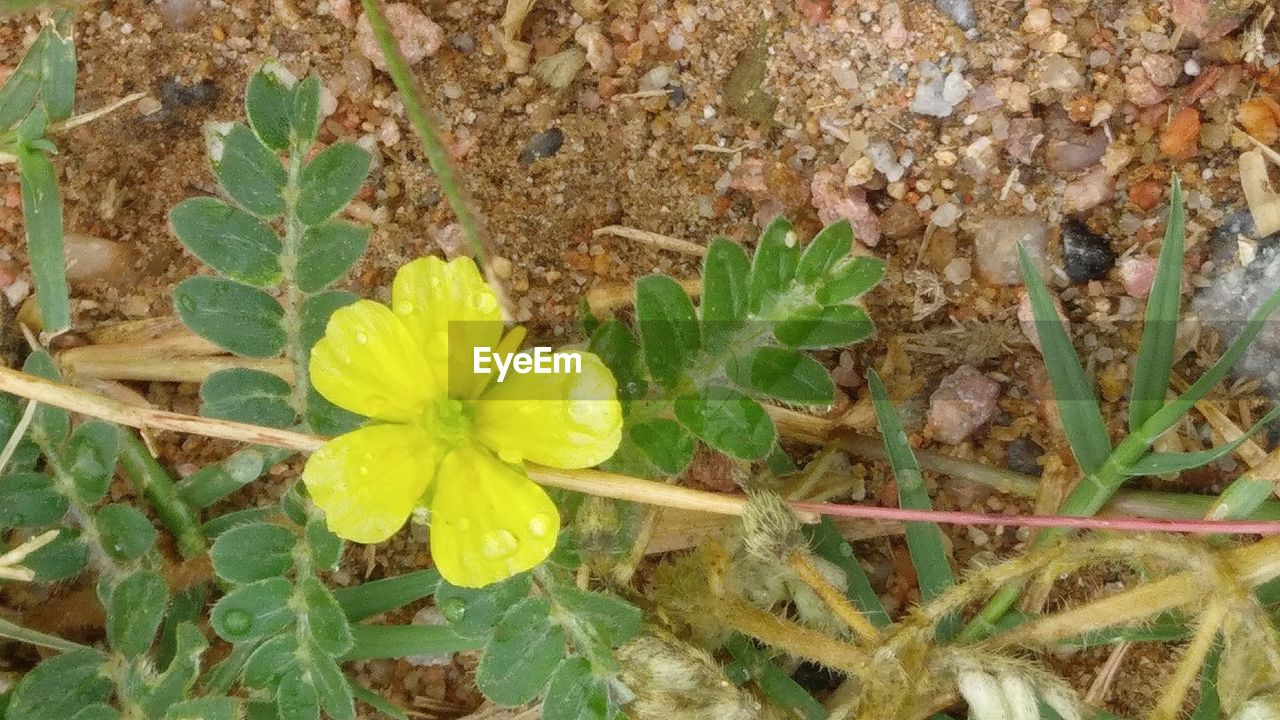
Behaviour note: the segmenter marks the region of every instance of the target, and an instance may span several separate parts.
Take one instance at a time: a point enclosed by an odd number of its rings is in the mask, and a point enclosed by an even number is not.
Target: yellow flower
[[[595,466],[611,456],[620,442],[622,421],[614,377],[597,356],[582,351],[577,372],[508,374],[500,383],[496,372],[473,372],[475,348],[492,349],[495,356],[507,356],[518,348],[525,332],[519,327],[505,333],[496,297],[471,260],[463,258],[448,262],[430,256],[401,267],[393,283],[391,307],[365,299],[336,311],[312,352],[309,369],[312,385],[332,403],[373,419],[367,426],[331,440],[309,458],[302,477],[313,500],[325,511],[329,527],[342,538],[363,543],[379,543],[394,534],[419,507],[429,511],[431,551],[441,575],[455,585],[478,588],[539,565],[553,549],[560,526],[558,511],[545,492],[525,475],[523,460],[565,469]]]

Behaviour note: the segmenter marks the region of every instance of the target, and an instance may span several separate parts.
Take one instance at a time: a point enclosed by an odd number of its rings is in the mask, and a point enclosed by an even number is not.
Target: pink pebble
[[[812,203],[824,225],[843,219],[848,219],[853,226],[855,238],[867,246],[874,246],[879,243],[881,232],[879,219],[867,203],[865,191],[861,187],[849,188],[844,187],[840,177],[830,170],[819,170],[814,176],[811,185]]]
[[[928,422],[935,438],[944,443],[953,444],[961,442],[977,429],[990,420],[995,411],[1000,394],[1000,385],[970,365],[963,365],[945,378],[931,396],[928,414]]]
[[[408,65],[412,66],[439,49],[444,39],[444,31],[418,8],[406,3],[396,3],[385,6],[384,11],[388,24]],[[357,22],[357,43],[361,53],[381,70],[386,70],[386,64],[367,17],[363,13]]]
[[[1129,296],[1140,299],[1148,296],[1153,285],[1158,264],[1157,259],[1143,255],[1123,257],[1118,265],[1118,271],[1121,282]]]

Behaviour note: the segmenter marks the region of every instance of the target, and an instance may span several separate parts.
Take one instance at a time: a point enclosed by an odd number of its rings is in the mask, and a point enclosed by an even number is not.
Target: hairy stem
[[[853,646],[739,601],[727,600],[716,605],[714,611],[716,619],[726,626],[793,656],[805,658],[835,669],[856,675],[866,672],[868,656]]]
[[[1198,677],[1217,636],[1226,612],[1227,604],[1222,598],[1214,598],[1199,619],[1198,625],[1194,636],[1186,649],[1172,678],[1167,681],[1166,687],[1150,716],[1150,720],[1175,720],[1180,717],[1187,694]]]
[[[119,434],[120,442],[120,462],[136,491],[147,499],[155,510],[162,523],[175,535],[179,552],[186,558],[197,557],[205,552],[207,544],[199,523],[191,508],[177,496],[173,479],[152,455],[136,432],[121,427]]]
[[[831,585],[818,569],[807,549],[797,549],[788,554],[788,563],[797,574],[828,606],[837,616],[867,644],[873,646],[880,640],[880,632],[849,600],[845,594]]]

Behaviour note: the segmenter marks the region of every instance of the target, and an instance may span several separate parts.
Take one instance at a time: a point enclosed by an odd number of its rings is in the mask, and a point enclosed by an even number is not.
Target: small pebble
[[[1067,213],[1080,213],[1093,208],[1109,200],[1112,196],[1114,188],[1114,180],[1108,173],[1105,167],[1097,166],[1072,181],[1063,190],[1063,210]]]
[[[810,186],[813,207],[818,211],[819,219],[826,225],[841,219],[848,219],[853,226],[855,238],[865,245],[873,247],[879,243],[881,232],[880,221],[868,204],[865,191],[861,187],[845,188],[835,174],[829,170],[819,170],[814,176]]]
[[[1160,150],[1166,156],[1176,160],[1186,160],[1194,157],[1198,150],[1201,128],[1201,121],[1199,111],[1193,107],[1185,107],[1174,115],[1165,129],[1160,140]]]
[[[952,445],[961,442],[990,420],[996,408],[1000,393],[1000,385],[970,365],[963,365],[945,378],[929,398],[928,422],[936,439]]]
[[[1118,265],[1118,274],[1121,282],[1127,294],[1131,297],[1139,299],[1146,298],[1149,294],[1153,284],[1158,264],[1158,259],[1143,255],[1135,255],[1123,258]]]
[[[985,218],[974,230],[975,254],[980,274],[990,282],[1005,285],[1021,285],[1022,279],[1018,258],[1017,246],[1020,242],[1042,275],[1048,272],[1048,243],[1049,227],[1040,217],[1027,216]]]
[[[1164,188],[1162,184],[1154,181],[1145,181],[1134,185],[1129,190],[1128,197],[1130,201],[1145,212],[1149,212],[1159,204],[1163,197]]]
[[[385,6],[383,10],[388,24],[397,42],[407,64],[411,66],[436,53],[444,41],[444,31],[416,7],[407,3],[394,3]],[[357,45],[361,53],[371,61],[375,67],[384,71],[388,68],[367,17],[362,14],[357,22]]]
[[[66,273],[68,281],[73,284],[90,283],[101,279],[120,284],[129,282],[133,278],[135,256],[126,246],[111,240],[91,236],[76,232],[66,232],[64,236],[64,247],[66,258]]]
[[[1006,449],[1006,465],[1010,470],[1028,475],[1040,476],[1043,472],[1040,458],[1044,453],[1044,448],[1028,437],[1018,437],[1010,443]]]
[[[1066,273],[1071,282],[1077,284],[1105,277],[1114,264],[1116,256],[1111,249],[1109,239],[1094,233],[1083,223],[1074,219],[1068,219],[1062,227],[1062,252]]]
[[[562,146],[564,141],[564,133],[557,127],[553,127],[545,131],[536,134],[529,139],[519,156],[519,162],[527,167],[537,160],[554,156]]]

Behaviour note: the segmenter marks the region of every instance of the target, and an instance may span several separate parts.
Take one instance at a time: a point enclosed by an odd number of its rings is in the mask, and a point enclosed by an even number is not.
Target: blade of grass
[[[896,482],[900,507],[914,509],[932,509],[932,505],[923,481],[923,476],[894,407],[878,374],[873,369],[868,372],[868,380],[875,410]],[[922,598],[926,603],[954,585],[954,576],[947,557],[941,531],[936,523],[908,522],[905,526],[905,533],[910,556],[916,572]],[[958,629],[958,616],[950,616],[938,624],[937,633],[939,640],[950,640]]]
[[[409,716],[400,708],[380,696],[349,676],[344,676],[355,698],[368,705],[376,711],[395,720],[408,720]]]
[[[434,569],[414,572],[364,583],[357,586],[340,589],[334,592],[335,598],[351,622],[358,622],[373,616],[396,609],[433,594],[440,583],[440,574]]]
[[[1218,674],[1222,649],[1222,644],[1220,640],[1214,646],[1206,658],[1201,674],[1199,698],[1195,708],[1190,716],[1190,720],[1218,720],[1222,715],[1218,687]]]
[[[41,647],[61,652],[71,652],[79,650],[92,649],[87,646],[34,630],[22,626],[0,618],[0,637]]]
[[[1137,358],[1129,411],[1129,426],[1131,431],[1135,431],[1162,407],[1169,385],[1174,359],[1174,351],[1180,308],[1183,258],[1185,239],[1185,217],[1180,178],[1175,173],[1172,180],[1170,213],[1154,281],[1148,299],[1142,338]]]
[[[51,335],[64,331],[70,326],[69,293],[65,271],[62,206],[54,168],[47,155],[37,150],[20,148],[17,152],[24,220],[26,228],[28,255],[36,290],[36,299],[41,315],[43,330]]]
[[[466,638],[459,635],[450,627],[439,625],[424,626],[408,625],[404,626],[364,625],[356,624],[351,629],[355,642],[353,648],[341,659],[345,662],[375,659],[391,659],[419,655],[436,655],[481,649],[486,641],[482,638]]]
[[[801,717],[807,720],[822,720],[828,717],[825,708],[800,685],[773,663],[768,654],[743,635],[734,634],[725,642],[725,647],[739,664],[747,670],[762,692],[790,717]]]
[[[816,554],[844,570],[848,585],[846,593],[849,598],[875,627],[885,628],[891,624],[891,620],[858,560],[830,517],[824,516],[819,523],[805,527],[811,546]]]
[[[1280,415],[1280,408],[1275,408],[1234,441],[1205,450],[1191,452],[1149,453],[1126,470],[1130,476],[1154,475],[1180,472],[1209,464],[1229,454],[1253,435]]]
[[[1048,290],[1021,244],[1018,249],[1020,265],[1034,315],[1043,358],[1054,392],[1058,409],[1067,439],[1080,466],[1085,473],[1091,475],[1097,472],[1110,454],[1112,449],[1105,421],[1091,382],[1085,373],[1079,358],[1061,321]]]

